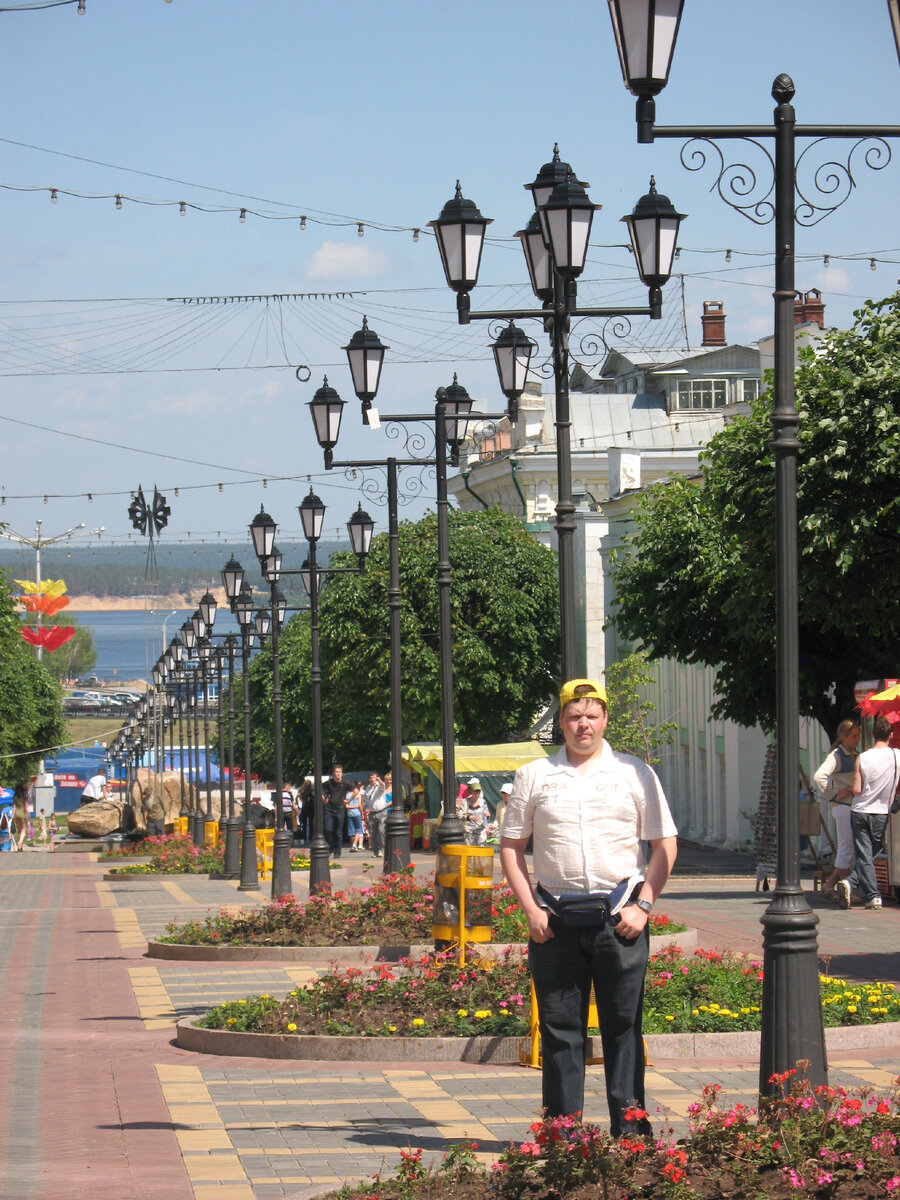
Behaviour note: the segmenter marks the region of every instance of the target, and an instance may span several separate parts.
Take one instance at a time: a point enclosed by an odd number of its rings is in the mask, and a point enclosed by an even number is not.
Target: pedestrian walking
[[[886,716],[878,715],[873,724],[874,746],[860,755],[856,763],[850,819],[855,853],[855,867],[849,876],[837,882],[838,905],[843,909],[850,909],[853,891],[860,896],[867,910],[880,910],[882,905],[876,879],[874,860],[884,849],[885,830],[900,777],[900,752],[888,745],[893,730]]]
[[[28,799],[26,786],[20,783],[15,786],[13,797],[13,808],[12,812],[16,851],[23,851],[26,838],[28,834]]]
[[[351,786],[343,780],[343,767],[336,764],[333,768],[331,779],[324,784],[322,793],[323,811],[323,834],[331,849],[332,856],[336,859],[341,857],[346,810],[345,801]]]
[[[479,779],[474,777],[468,780],[468,798],[464,817],[465,839],[465,844],[471,846],[481,846],[486,845],[489,814]]]
[[[606,690],[595,680],[577,679],[565,683],[560,692],[560,725],[566,745],[555,755],[526,764],[516,772],[500,842],[500,864],[526,918],[530,935],[528,957],[538,1005],[542,1050],[542,1092],[544,1109],[550,1117],[583,1113],[588,1010],[592,983],[600,1022],[611,1135],[651,1133],[646,1115],[625,1125],[628,1107],[645,1108],[642,1020],[644,978],[649,954],[648,916],[669,875],[677,852],[676,831],[660,781],[646,762],[614,750],[603,740],[608,718]],[[524,854],[533,836],[533,886]],[[650,862],[644,867],[643,841],[651,845]]]
[[[861,734],[859,723],[850,718],[839,723],[836,739],[827,756],[813,776],[813,783],[826,802],[830,803],[837,839],[837,844],[832,872],[823,885],[823,895],[833,898],[837,897],[836,884],[849,875],[854,863],[853,837],[851,827],[851,805],[853,797],[852,787],[855,773],[857,756],[856,750]]]
[[[349,849],[351,853],[356,853],[363,849],[363,820],[362,816],[363,796],[361,783],[355,783],[348,794],[345,802],[347,817],[347,832],[350,839],[350,845]]]
[[[370,836],[370,848],[374,857],[382,857],[385,845],[385,828],[389,803],[386,793],[387,776],[384,780],[373,770],[369,773],[368,784],[364,791],[364,805]]]

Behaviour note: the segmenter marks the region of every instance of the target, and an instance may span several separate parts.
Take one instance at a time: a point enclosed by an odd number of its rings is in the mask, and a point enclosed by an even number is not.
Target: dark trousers
[[[885,843],[885,831],[888,819],[887,814],[879,814],[851,812],[851,829],[854,843],[855,859],[855,867],[848,879],[851,889],[859,894],[865,903],[878,894],[874,863],[875,857],[883,852]]]
[[[334,858],[339,858],[341,854],[343,836],[344,812],[343,807],[339,812],[333,809],[329,805],[325,805],[323,811],[323,836],[328,843]]]
[[[593,981],[601,1030],[606,1088],[612,1134],[649,1132],[648,1122],[624,1122],[624,1111],[631,1106],[645,1107],[642,1020],[644,979],[649,953],[649,936],[646,930],[632,942],[617,936],[611,923],[602,928],[565,928],[555,916],[550,916],[554,937],[546,943],[529,942],[529,962],[538,1003],[542,1050],[542,1101],[549,1116],[570,1115],[583,1112],[588,1008]]]

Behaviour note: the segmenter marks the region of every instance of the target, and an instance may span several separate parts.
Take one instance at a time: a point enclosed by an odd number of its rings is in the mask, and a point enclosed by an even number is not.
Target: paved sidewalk
[[[490,1161],[512,1139],[521,1140],[540,1106],[540,1073],[519,1067],[416,1062],[405,1064],[304,1063],[194,1055],[172,1045],[177,1017],[224,999],[264,991],[283,995],[316,969],[302,963],[173,963],[145,958],[146,939],[157,935],[169,920],[183,921],[224,905],[264,903],[269,888],[241,894],[233,883],[199,877],[102,880],[104,867],[89,856],[35,853],[0,855],[1,1032],[7,1052],[0,1058],[0,1127],[6,1152],[0,1165],[0,1196],[8,1200],[271,1200],[314,1188],[322,1191],[397,1163],[399,1149],[415,1144],[437,1158],[449,1142],[473,1138]],[[680,867],[660,907],[699,929],[701,944],[761,952],[760,917],[771,897],[755,891],[755,877],[740,856],[716,856],[700,848],[684,847]],[[830,957],[830,973],[900,982],[900,907],[890,902],[880,913],[838,910],[810,893],[819,918],[820,958]],[[650,1107],[683,1130],[687,1105],[709,1079],[722,1083],[731,1098],[753,1100],[758,1082],[756,1061],[654,1060],[647,1075]],[[900,1045],[832,1056],[831,1081],[885,1088],[900,1071]],[[379,872],[380,861],[345,853],[332,881],[342,888]],[[586,1117],[604,1119],[602,1068],[588,1072]],[[427,872],[434,857],[416,854],[418,868]],[[302,896],[305,874],[293,877]]]

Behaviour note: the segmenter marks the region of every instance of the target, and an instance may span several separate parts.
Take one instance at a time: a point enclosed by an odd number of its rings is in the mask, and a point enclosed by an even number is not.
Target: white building
[[[636,496],[648,485],[677,475],[698,476],[701,447],[758,393],[764,370],[771,366],[771,339],[755,345],[727,345],[721,302],[704,303],[703,344],[699,349],[612,350],[594,372],[575,366],[570,379],[573,496],[577,507],[575,536],[577,632],[579,651],[589,676],[597,676],[629,650],[606,625],[614,596],[609,560],[631,530]],[[659,771],[683,836],[727,848],[752,843],[750,816],[756,812],[765,752],[763,731],[711,719],[715,672],[666,660],[657,664],[656,716],[678,722],[677,740],[663,751]],[[495,506],[520,517],[533,536],[548,547],[555,547],[556,461],[554,397],[535,384],[522,396],[517,425],[477,430],[463,452],[460,475],[447,482],[461,509]],[[798,344],[821,333],[824,309],[819,292],[811,292],[797,301]],[[815,768],[825,748],[818,725],[801,728],[801,756],[809,748]]]

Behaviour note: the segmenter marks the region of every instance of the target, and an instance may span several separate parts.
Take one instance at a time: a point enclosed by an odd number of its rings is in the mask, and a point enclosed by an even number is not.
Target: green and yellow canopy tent
[[[558,748],[530,740],[514,743],[455,747],[455,768],[457,788],[473,776],[479,778],[485,798],[492,814],[500,800],[502,784],[512,780],[516,770],[530,761],[553,754]],[[443,767],[442,746],[438,743],[420,743],[403,747],[403,766],[422,777],[424,791],[415,793],[415,807],[425,808],[431,818],[439,817],[441,810]]]

